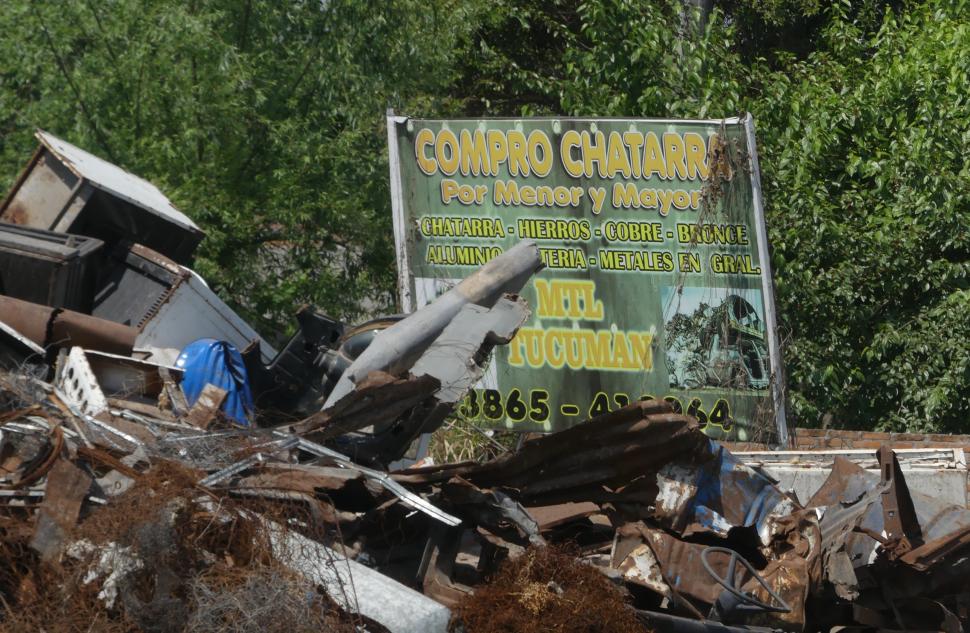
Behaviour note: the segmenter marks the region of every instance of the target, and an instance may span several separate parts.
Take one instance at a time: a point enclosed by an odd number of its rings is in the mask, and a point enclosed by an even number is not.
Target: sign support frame
[[[767,228],[764,211],[760,178],[760,168],[757,149],[754,119],[749,111],[743,121],[751,169],[752,200],[755,219],[759,229],[756,233],[764,297],[766,326],[768,337],[769,356],[773,371],[771,383],[778,444],[783,447],[788,447],[790,443],[787,421],[784,387],[784,375],[777,329],[773,276],[767,237]]]
[[[402,313],[409,314],[415,309],[411,285],[410,264],[407,246],[407,232],[401,175],[400,159],[395,129],[397,124],[404,124],[408,121],[408,117],[395,115],[393,108],[388,108],[386,112],[386,121],[389,155],[390,189],[392,208],[393,230],[398,271],[398,296]]]

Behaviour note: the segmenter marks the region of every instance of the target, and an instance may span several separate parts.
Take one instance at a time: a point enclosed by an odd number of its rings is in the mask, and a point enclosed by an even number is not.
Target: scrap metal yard
[[[414,313],[349,325],[307,306],[294,306],[297,325],[287,341],[266,340],[187,267],[204,233],[152,184],[43,131],[38,149],[0,208],[0,594],[0,631],[356,631],[414,633],[534,630],[706,633],[897,630],[961,632],[970,622],[970,511],[967,507],[967,469],[962,447],[943,442],[902,450],[890,440],[865,448],[822,446],[788,451],[712,439],[694,414],[664,399],[637,399],[561,431],[524,436],[489,460],[437,463],[426,456],[427,438],[458,416],[458,408],[487,372],[493,351],[510,343],[534,309],[520,294],[526,283],[545,274],[537,243],[523,239]],[[759,321],[757,358],[734,361],[763,382],[764,328]],[[753,313],[751,305],[734,296],[728,308]],[[704,338],[705,355],[721,351]]]

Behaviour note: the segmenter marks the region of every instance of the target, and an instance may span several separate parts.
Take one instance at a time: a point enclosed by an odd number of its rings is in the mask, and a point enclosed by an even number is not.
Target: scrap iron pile
[[[406,458],[421,437],[436,431],[482,377],[493,347],[507,343],[530,315],[518,292],[541,267],[536,244],[524,242],[496,258],[414,315],[382,319],[351,328],[308,307],[299,310],[297,333],[278,350],[237,315],[186,266],[203,233],[152,185],[46,133],[37,133],[42,144],[0,208],[0,631],[513,631],[517,608],[560,628],[571,613],[594,614],[598,608],[628,615],[643,631],[828,631],[836,628],[959,632],[970,618],[970,511],[910,491],[893,451],[883,448],[877,474],[840,458],[825,483],[806,504],[704,435],[694,419],[674,412],[665,401],[639,401],[566,430],[527,440],[517,449],[487,462],[413,465]],[[578,567],[567,575],[597,604],[577,604],[575,589],[537,551],[565,552]],[[512,607],[492,617],[474,617],[477,591]],[[605,616],[595,629],[590,617],[575,616],[573,630],[621,630]]]

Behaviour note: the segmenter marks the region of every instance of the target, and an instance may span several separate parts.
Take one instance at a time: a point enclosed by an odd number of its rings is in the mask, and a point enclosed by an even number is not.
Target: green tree
[[[965,2],[928,2],[889,14],[871,35],[838,6],[830,12],[822,49],[780,73],[755,70],[749,105],[759,119],[764,184],[779,293],[780,312],[792,335],[786,354],[796,419],[813,424],[830,413],[836,424],[867,428],[967,431],[970,406],[970,304],[967,292],[970,267],[970,176],[965,157],[970,141],[970,117],[965,88],[970,78],[970,6]]]
[[[438,96],[455,79],[455,61],[472,9],[449,2],[335,0],[328,2],[257,0],[124,0],[63,2],[7,0],[0,15],[0,160],[3,184],[9,186],[33,145],[32,129],[43,127],[154,181],[208,233],[196,264],[198,270],[251,319],[259,320],[270,331],[285,323],[301,302],[312,302],[341,317],[358,316],[367,309],[393,309],[394,270],[383,115],[388,104],[407,111],[447,107]]]

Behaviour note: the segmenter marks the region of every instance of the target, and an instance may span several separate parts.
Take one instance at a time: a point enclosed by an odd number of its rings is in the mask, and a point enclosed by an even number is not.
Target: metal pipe
[[[87,349],[123,355],[131,354],[138,332],[135,328],[77,312],[47,306],[0,295],[0,320],[41,347],[82,347]]]
[[[490,261],[438,299],[380,333],[342,375],[324,404],[324,411],[353,391],[355,384],[374,371],[384,371],[395,375],[408,370],[466,304],[471,303],[491,308],[504,293],[518,293],[529,278],[542,267],[538,245],[532,241],[523,241]]]

